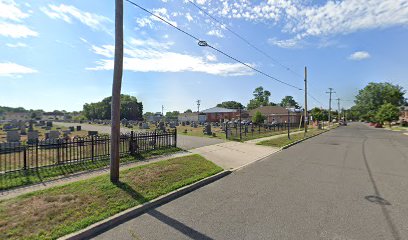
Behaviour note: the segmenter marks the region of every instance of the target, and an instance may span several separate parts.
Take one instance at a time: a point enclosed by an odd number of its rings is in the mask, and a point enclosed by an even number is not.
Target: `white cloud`
[[[27,67],[14,63],[8,62],[6,63],[0,63],[0,76],[5,77],[15,77],[20,75],[21,74],[25,74],[36,73],[37,71],[37,70]]]
[[[214,29],[209,31],[208,30],[207,35],[214,36],[221,38],[225,37],[224,36],[221,31],[222,30],[216,29]]]
[[[17,48],[28,47],[28,45],[24,43],[18,42],[16,43],[7,43],[6,46],[13,48]]]
[[[269,43],[282,48],[292,48],[297,46],[298,42],[298,40],[297,39],[279,40],[275,38],[270,38],[272,39],[268,39],[268,41]]]
[[[165,43],[157,44],[157,42],[153,40],[134,40],[131,40],[128,47],[124,49],[124,70],[139,72],[197,72],[223,76],[231,76],[254,75],[253,71],[242,65],[237,63],[221,63],[215,62],[217,57],[208,55],[205,57],[197,56],[169,51],[166,47],[173,43]],[[100,47],[93,45],[91,50],[96,54],[103,56],[104,58],[96,62],[96,66],[94,67],[86,68],[89,70],[113,70],[113,65],[114,45],[104,45]]]
[[[206,55],[206,59],[211,62],[217,61],[217,59],[216,55],[209,53],[207,54]]]
[[[0,18],[5,19],[16,21],[20,21],[25,18],[26,18],[30,15],[28,14],[23,12],[19,9],[17,4],[12,0],[0,0]]]
[[[30,29],[26,26],[21,24],[17,24],[4,22],[0,22],[0,35],[8,37],[17,38],[24,38],[28,37],[33,36],[33,37],[38,36],[38,33]]]
[[[151,16],[142,18],[138,18],[136,21],[139,27],[143,27],[148,26],[151,28],[153,28],[153,21],[163,22],[160,19],[152,15]],[[156,15],[160,17],[171,24],[175,26],[179,25],[174,21],[170,19],[170,17],[166,8],[159,8],[157,9],[153,9],[152,12]],[[175,14],[178,15],[178,14],[179,13]]]
[[[350,60],[358,60],[356,61],[367,59],[371,57],[369,53],[364,51],[359,51],[352,53],[349,57]]]
[[[130,42],[131,46],[140,47],[147,47],[159,49],[167,49],[171,46],[174,45],[174,42],[159,42],[153,39],[144,39],[146,40],[134,38],[130,38]]]
[[[244,1],[223,1],[219,2],[213,1],[207,1],[206,6],[215,13],[223,17],[232,18],[244,19],[248,21],[263,21],[267,23],[282,26],[282,31],[293,36],[285,40],[272,39],[271,43],[283,47],[287,47],[296,41],[309,37],[322,37],[333,36],[339,34],[349,34],[357,31],[369,29],[384,28],[395,26],[408,26],[408,0],[371,0],[367,1],[361,0],[345,0],[339,1],[329,0],[322,4],[312,4],[316,1],[302,0],[270,0],[266,2]]]
[[[188,21],[189,22],[193,21],[193,18],[190,13],[186,13],[185,16]]]
[[[61,4],[59,6],[50,4],[49,3],[48,7],[40,7],[41,11],[49,17],[53,19],[60,19],[68,23],[72,23],[73,19],[77,20],[89,27],[95,30],[99,30],[108,32],[104,24],[112,21],[108,18],[104,16],[93,13],[83,11],[71,5],[67,5]]]

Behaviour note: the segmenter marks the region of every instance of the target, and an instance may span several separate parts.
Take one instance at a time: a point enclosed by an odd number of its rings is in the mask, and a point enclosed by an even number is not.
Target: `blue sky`
[[[163,0],[145,1],[134,1],[201,39],[250,65],[283,81],[303,88],[303,68],[308,66],[309,91],[319,102],[309,97],[309,106],[328,107],[327,88],[332,87],[337,93],[332,97],[352,100],[354,95],[369,82],[388,81],[402,86],[408,90],[408,47],[408,0],[349,0],[339,1],[281,0],[259,1],[195,0],[197,4],[273,58],[266,57],[252,48],[218,24],[203,14],[188,1],[178,0]],[[80,111],[84,103],[98,101],[111,94],[113,58],[114,0],[32,1],[0,0],[0,105],[32,109]],[[165,111],[196,109],[195,100],[201,99],[201,109],[212,107],[223,101],[234,100],[247,104],[252,97],[252,91],[260,85],[272,93],[271,101],[278,102],[286,95],[292,95],[302,106],[303,102],[303,92],[265,77],[209,48],[199,47],[195,41],[130,4],[124,1],[125,67],[121,93],[133,95],[143,102],[145,111],[160,111],[163,104]],[[341,106],[350,107],[353,102],[343,101]],[[291,71],[286,70],[282,65],[289,67]]]

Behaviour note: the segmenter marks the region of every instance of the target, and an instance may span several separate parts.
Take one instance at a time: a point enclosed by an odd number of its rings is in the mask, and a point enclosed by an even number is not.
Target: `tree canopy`
[[[267,106],[272,104],[269,102],[269,98],[271,95],[271,93],[267,90],[263,90],[265,89],[261,86],[259,87],[257,87],[253,92],[253,94],[254,98],[250,100],[250,101],[247,106],[247,109],[250,110],[257,108],[261,106]]]
[[[261,112],[259,111],[258,110],[252,118],[252,122],[257,123],[255,124],[259,124],[263,123],[266,118],[267,117],[263,116]]]
[[[299,104],[296,102],[292,96],[285,96],[281,101],[280,106],[284,107],[288,107],[288,106],[292,107],[299,108]]]
[[[125,118],[129,120],[142,120],[143,106],[142,102],[137,101],[136,97],[128,95],[121,94],[120,118],[123,119]],[[108,97],[97,103],[86,103],[83,107],[83,112],[84,116],[88,119],[111,119],[111,101],[112,97]]]
[[[354,111],[357,111],[361,118],[368,121],[374,121],[375,117],[381,106],[387,103],[396,106],[401,106],[407,103],[404,97],[405,91],[402,87],[398,85],[394,85],[390,83],[374,83],[370,82],[364,89],[360,90],[356,98],[355,102]]]
[[[184,113],[192,113],[192,110],[190,109],[186,109],[188,110],[184,111]]]
[[[395,120],[398,120],[400,111],[399,112],[399,108],[395,106],[390,103],[384,103],[379,109],[376,115],[376,120],[382,123],[384,123],[386,120],[391,126],[391,122]]]
[[[231,109],[243,109],[244,107],[241,103],[234,101],[225,101],[219,104],[217,104],[217,107],[219,107]]]

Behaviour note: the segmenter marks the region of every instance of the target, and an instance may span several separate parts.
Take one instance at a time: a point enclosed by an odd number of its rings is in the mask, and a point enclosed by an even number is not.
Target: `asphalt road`
[[[351,240],[356,239],[408,239],[408,136],[387,130],[370,128],[362,124],[351,124],[313,138],[242,169],[222,179],[135,218],[99,235],[96,239],[311,239]]]
[[[177,137],[177,146],[185,150],[188,150],[201,147],[215,144],[223,142],[226,142],[223,140],[212,138],[207,138],[201,137],[189,136],[178,134]],[[67,127],[81,125],[83,130],[90,131],[97,131],[100,133],[110,134],[111,130],[111,129],[110,125],[93,125],[85,123],[82,124],[72,123],[57,122],[54,124]],[[131,129],[122,127],[121,129],[121,133],[130,133]]]

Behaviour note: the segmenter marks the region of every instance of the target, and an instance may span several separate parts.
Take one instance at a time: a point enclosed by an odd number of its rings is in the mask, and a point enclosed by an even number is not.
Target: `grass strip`
[[[322,132],[324,132],[328,130],[324,130],[312,129],[313,130],[309,130],[305,137],[304,132],[292,134],[291,133],[290,138],[289,140],[287,136],[284,136],[272,139],[259,142],[257,145],[269,146],[274,147],[279,147],[279,148],[295,142],[303,139],[306,138],[314,136]]]
[[[64,185],[30,193],[11,199],[0,201],[0,239],[54,239],[82,229],[96,222],[100,221],[120,212],[156,198],[179,188],[185,186],[222,171],[220,167],[198,155],[190,155],[149,164],[121,171],[119,184],[112,184],[109,179],[109,175],[105,175]]]
[[[106,157],[93,162],[90,160],[77,163],[60,165],[49,167],[29,170],[27,171],[21,171],[13,173],[7,173],[0,176],[0,190],[6,190],[22,186],[30,185],[58,178],[72,174],[85,171],[89,171],[98,169],[103,168],[109,165],[110,161],[109,157]],[[182,150],[179,148],[164,148],[166,149],[154,150],[145,152],[135,156],[129,156],[120,158],[121,163],[126,163],[138,161],[148,159],[153,157],[175,153]]]

